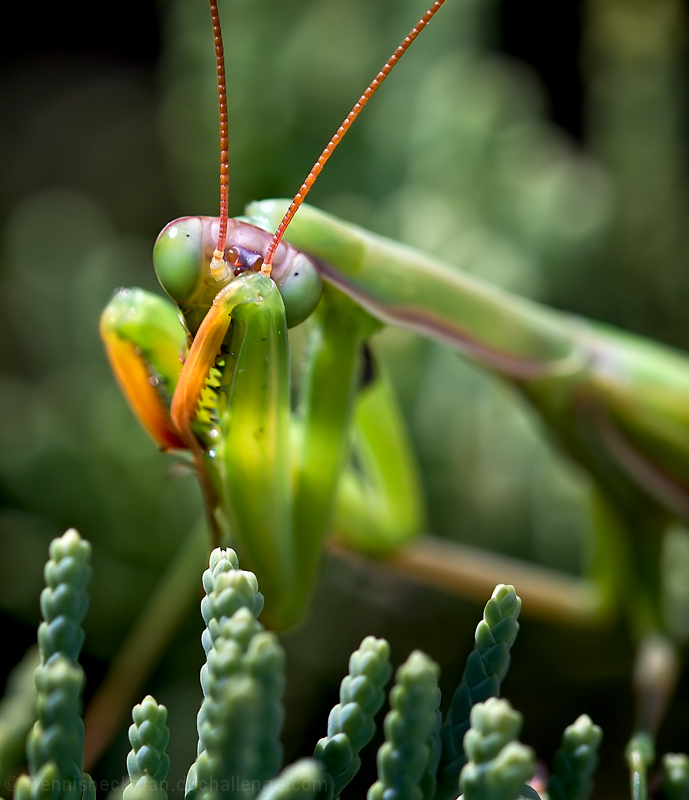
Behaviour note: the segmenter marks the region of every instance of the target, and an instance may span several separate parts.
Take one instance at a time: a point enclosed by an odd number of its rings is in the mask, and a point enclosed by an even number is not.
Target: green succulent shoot
[[[331,800],[339,795],[356,774],[361,766],[360,751],[372,738],[376,729],[374,718],[385,700],[384,689],[392,673],[389,646],[385,640],[368,636],[362,642],[359,649],[352,653],[349,663],[349,674],[343,679],[340,689],[340,703],[333,708],[329,716],[327,736],[319,740],[313,757],[323,763],[328,787],[323,800]]]
[[[386,740],[378,752],[378,779],[368,791],[368,800],[386,800],[393,797],[397,800],[424,800],[422,784],[436,753],[434,738],[437,734],[437,716],[440,700],[440,690],[437,683],[440,668],[426,655],[418,650],[411,653],[408,659],[397,671],[395,684],[390,694],[391,709],[384,722]]]
[[[602,738],[602,730],[592,722],[589,716],[584,713],[571,725],[566,728],[563,734],[562,745],[555,755],[552,773],[548,785],[548,793],[550,800],[587,800],[593,787],[592,777],[598,763],[598,752]]]
[[[204,698],[197,720],[198,736],[198,756],[187,777],[186,797],[213,800],[220,798],[254,798],[266,782],[276,777],[282,758],[282,749],[279,738],[284,714],[281,701],[284,685],[284,652],[275,634],[264,630],[256,618],[264,604],[254,574],[240,570],[235,551],[215,549],[203,579],[206,596],[202,602],[202,613],[207,626],[201,639],[208,658],[200,674]]]
[[[512,586],[500,584],[495,589],[484,610],[483,618],[476,628],[474,647],[467,660],[461,683],[454,693],[446,719],[441,730],[442,750],[438,780],[437,800],[451,800],[457,796],[457,784],[460,772],[467,761],[463,742],[470,725],[471,708],[477,703],[499,695],[500,687],[510,665],[510,651],[519,630],[518,618],[521,607],[521,600]]]
[[[90,602],[86,590],[91,578],[91,546],[73,529],[69,529],[63,536],[52,541],[49,550],[50,558],[44,569],[46,586],[41,595],[41,608],[44,620],[38,628],[40,663],[35,673],[37,720],[27,739],[28,776],[21,776],[16,787],[14,800],[95,800],[95,788],[90,776],[83,772],[84,729],[81,698],[85,677],[77,660],[85,637],[81,624]]]
[[[464,738],[464,750],[468,759],[460,774],[460,786],[465,800],[516,800],[521,796],[524,785],[532,776],[535,764],[535,756],[533,751],[516,740],[522,726],[522,715],[513,709],[507,700],[492,697],[483,703],[478,703],[471,709],[470,720],[471,725]]]
[[[128,734],[132,749],[127,758],[127,767],[130,783],[123,791],[123,800],[168,800],[165,785],[170,763],[166,750],[170,737],[170,731],[166,724],[167,710],[164,705],[159,705],[153,697],[148,694],[141,703],[135,706],[132,712],[133,723],[130,727]]]
[[[663,791],[668,800],[689,800],[689,756],[683,753],[667,753],[662,760],[663,786]]]

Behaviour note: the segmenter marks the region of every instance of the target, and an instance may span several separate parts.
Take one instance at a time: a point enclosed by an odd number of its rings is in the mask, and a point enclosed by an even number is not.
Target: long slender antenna
[[[220,209],[218,241],[210,265],[211,273],[215,278],[223,277],[227,267],[224,258],[228,219],[229,176],[228,129],[227,101],[224,58],[224,52],[217,0],[210,0],[215,49],[220,125]]]
[[[272,262],[278,246],[288,226],[329,158],[363,108],[414,40],[444,3],[446,0],[436,0],[395,51],[355,105],[319,157],[289,207],[273,237],[268,248],[261,271],[266,275],[270,275],[272,267]]]

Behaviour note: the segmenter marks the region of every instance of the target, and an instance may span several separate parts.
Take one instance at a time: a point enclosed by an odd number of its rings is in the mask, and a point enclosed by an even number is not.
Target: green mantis
[[[347,450],[348,428],[356,391],[362,380],[364,344],[379,324],[330,287],[321,294],[321,279],[312,260],[280,241],[287,219],[273,238],[244,221],[227,219],[227,166],[223,160],[220,219],[186,217],[169,224],[159,236],[154,253],[155,270],[164,289],[176,303],[185,321],[181,327],[174,306],[139,291],[121,290],[102,314],[101,331],[114,370],[138,417],[163,449],[187,449],[192,453],[206,497],[210,526],[217,539],[229,532],[273,596],[273,604],[265,613],[274,627],[287,627],[301,616],[312,587]],[[420,529],[422,514],[415,474],[390,390],[380,375],[374,377],[353,417],[362,443],[354,448],[359,463],[342,482],[341,502],[356,512],[369,505],[379,512],[380,527],[368,538],[358,525],[355,534],[370,551],[397,546]],[[291,420],[287,328],[312,315],[318,306],[311,328],[309,363],[301,394],[299,418]],[[221,151],[227,152],[227,115],[224,94],[224,67],[217,6],[211,2],[220,89]],[[417,25],[357,105],[361,108],[391,67],[445,1],[438,0]],[[347,509],[335,527],[345,533],[351,524]],[[324,156],[307,180],[312,183],[328,156]],[[338,140],[357,114],[355,109],[338,133]]]
[[[660,606],[659,548],[667,522],[688,517],[689,442],[686,435],[689,363],[682,354],[645,340],[508,295],[435,260],[303,206],[277,250],[271,278],[258,273],[287,205],[283,200],[250,205],[245,219],[257,228],[243,228],[243,221],[227,223],[234,246],[223,269],[246,273],[223,288],[199,281],[196,264],[210,265],[217,239],[213,220],[193,218],[166,227],[156,247],[156,268],[169,295],[179,304],[192,342],[183,369],[178,356],[189,344],[174,307],[134,291],[119,293],[106,312],[102,327],[110,346],[128,351],[120,382],[141,374],[134,397],[143,398],[139,412],[162,446],[191,451],[203,483],[213,524],[222,535],[229,531],[244,560],[258,573],[275,602],[266,612],[273,627],[288,627],[302,615],[313,586],[326,534],[333,531],[350,546],[379,556],[396,551],[424,527],[415,466],[384,372],[366,370],[366,343],[382,324],[398,325],[443,342],[511,383],[527,398],[565,451],[594,476],[606,512],[625,533],[608,553],[606,568],[616,574],[612,600],[626,609],[634,636],[641,640],[639,662],[665,659],[660,684],[640,682],[637,729],[644,738],[655,733],[677,672],[676,653],[646,636],[664,628]],[[286,326],[307,316],[308,361],[298,389],[291,389],[287,367]],[[638,742],[629,750],[636,774],[645,771],[648,759]],[[423,545],[410,545],[398,556],[413,572]],[[201,239],[202,259],[179,245]],[[439,557],[451,573],[455,563],[446,549]],[[599,596],[589,615],[596,618],[603,604]],[[232,314],[229,329],[217,320]]]
[[[381,553],[395,549],[421,528],[423,519],[412,461],[383,375],[367,386],[352,413],[356,389],[361,383],[363,344],[382,323],[402,325],[449,344],[513,382],[537,408],[568,451],[592,472],[623,516],[636,522],[638,541],[633,547],[634,574],[643,575],[642,629],[657,626],[656,532],[673,516],[686,517],[686,421],[683,413],[688,368],[684,358],[660,347],[510,297],[427,258],[303,208],[285,236],[316,259],[313,263],[282,245],[273,264],[281,298],[257,276],[245,281],[245,294],[222,297],[225,311],[232,307],[236,319],[208,385],[205,381],[211,365],[206,353],[194,369],[198,382],[173,429],[162,425],[164,447],[185,444],[194,454],[213,513],[213,524],[244,538],[245,557],[279,600],[274,624],[287,625],[301,614],[312,583],[325,533],[329,528],[361,549]],[[102,325],[107,335],[148,358],[144,382],[170,402],[182,372],[173,355],[185,346],[183,328],[175,331],[176,311],[159,309],[164,320],[130,339],[113,312]],[[326,280],[323,296],[311,321],[309,356],[296,417],[289,420],[283,322],[306,315],[317,293],[318,273]],[[166,290],[180,305],[190,333],[196,336],[211,301],[185,273],[174,270],[162,277]],[[256,266],[250,259],[267,254],[271,237],[252,230],[253,242],[239,243],[232,267]],[[250,207],[247,220],[274,231],[285,204],[268,202]],[[167,247],[182,264],[176,245],[188,235],[178,226],[168,226],[157,246],[160,259]],[[249,309],[260,306],[274,316],[266,337]],[[354,414],[354,459],[340,475],[348,444],[348,418]],[[129,294],[119,298],[129,323],[136,318]],[[201,413],[193,420],[188,406],[201,394]],[[249,438],[263,442],[253,457],[244,443]],[[206,236],[205,257],[210,262],[213,236]],[[272,367],[249,380],[257,363]],[[216,424],[229,409],[223,428]],[[297,259],[309,277],[295,267]],[[381,431],[382,419],[391,430]]]

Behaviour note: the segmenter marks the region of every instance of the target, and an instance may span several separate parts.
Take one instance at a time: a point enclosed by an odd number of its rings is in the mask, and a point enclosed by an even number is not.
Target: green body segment
[[[421,529],[423,515],[418,477],[391,390],[380,377],[355,401],[361,378],[363,345],[379,324],[338,291],[329,288],[311,324],[307,371],[301,390],[301,413],[291,418],[285,314],[279,290],[271,281],[259,274],[242,279],[259,289],[260,298],[235,305],[223,375],[219,389],[217,444],[211,442],[206,460],[232,534],[247,562],[280,599],[267,609],[269,623],[284,628],[301,617],[311,594],[326,535],[332,530],[371,552],[390,552]],[[353,409],[355,425],[354,448],[362,468],[356,472],[347,465]],[[376,512],[364,522],[366,505]],[[290,435],[290,423],[297,428]]]
[[[323,278],[338,287],[382,322],[401,325],[457,346],[494,367],[518,377],[568,372],[579,359],[571,335],[559,328],[556,314],[534,303],[510,296],[498,289],[445,266],[420,252],[383,238],[303,204],[284,236],[292,243],[317,259]],[[255,202],[246,209],[252,223],[271,229],[278,224],[285,207],[285,200]]]
[[[421,479],[399,406],[390,382],[386,375],[378,370],[378,374],[357,395],[354,411],[352,430],[352,443],[358,469],[348,468],[341,476],[338,489],[332,529],[339,539],[355,550],[374,556],[384,556],[398,549],[424,529],[425,513],[421,490]]]
[[[650,341],[556,311],[510,295],[411,249],[387,240],[307,206],[301,207],[285,237],[315,258],[323,276],[382,321],[411,329],[450,345],[514,383],[529,398],[570,453],[591,471],[618,506],[630,516],[653,513],[658,505],[667,512],[689,518],[689,359],[680,353]],[[246,212],[253,223],[269,228],[277,224],[285,208],[285,201],[272,200],[251,204]]]
[[[296,464],[294,514],[295,545],[300,572],[300,602],[304,605],[309,598],[315,573],[319,565],[324,539],[329,530],[333,509],[333,502],[349,447],[349,427],[355,395],[359,384],[362,367],[361,354],[364,341],[379,325],[346,297],[328,287],[323,296],[318,311],[310,323],[309,340],[309,360],[302,388],[301,404],[302,408],[299,420],[299,446]]]
[[[385,375],[376,367],[374,375],[364,388],[360,388],[364,371],[364,346],[381,325],[365,311],[334,287],[325,286],[318,310],[309,322],[308,365],[301,389],[301,412],[295,421],[298,429],[294,495],[294,535],[299,578],[298,591],[302,608],[309,599],[326,535],[331,532],[356,550],[380,555],[389,554],[421,531],[425,520],[420,479],[393,390]],[[356,468],[349,461],[350,446],[353,451]]]
[[[268,278],[258,273],[237,279],[244,282],[246,301],[238,302],[232,311],[232,322],[218,398],[218,441],[208,448],[206,460],[209,472],[216,484],[223,514],[227,516],[231,533],[247,566],[259,575],[268,595],[274,599],[271,613],[288,616],[295,578],[295,566],[291,526],[291,499],[289,445],[290,406],[287,337],[284,305],[276,285]]]
[[[689,359],[677,351],[606,326],[562,316],[562,324],[571,328],[586,356],[583,367],[569,375],[554,379],[519,382],[519,387],[541,413],[569,452],[590,470],[619,508],[629,516],[649,513],[650,507],[657,504],[672,514],[689,519]]]

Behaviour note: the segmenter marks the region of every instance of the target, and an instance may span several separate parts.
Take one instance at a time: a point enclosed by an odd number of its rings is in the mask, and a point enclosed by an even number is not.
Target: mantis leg
[[[220,293],[196,334],[172,401],[172,418],[191,449],[195,449],[212,487],[217,515],[228,529],[246,564],[258,574],[268,599],[264,617],[271,627],[284,628],[298,620],[310,595],[340,487],[337,529],[341,536],[358,537],[371,551],[384,552],[420,530],[422,515],[418,483],[391,390],[379,374],[354,402],[361,381],[364,343],[380,325],[337,290],[328,288],[311,324],[307,366],[301,396],[296,453],[290,457],[288,356],[284,307],[277,287],[266,277],[252,275],[232,283]],[[222,370],[215,387],[215,408],[204,430],[191,426],[212,365]],[[354,447],[360,469],[348,469],[349,478],[340,479],[350,445],[349,426],[354,408],[355,426]],[[375,513],[365,522],[367,507]]]
[[[301,437],[295,477],[294,515],[295,547],[299,569],[299,589],[301,606],[307,602],[315,574],[320,562],[323,544],[331,519],[335,494],[348,447],[348,429],[355,395],[360,379],[362,361],[361,357],[364,341],[377,326],[371,318],[348,299],[335,290],[327,288],[311,324],[308,348],[309,359],[301,392]]]
[[[321,303],[311,325],[309,345],[309,362],[303,386],[299,452],[295,478],[294,517],[295,546],[299,576],[299,602],[303,606],[308,599],[327,534],[332,532],[353,546],[371,553],[387,553],[421,531],[424,516],[420,485],[412,454],[391,387],[379,369],[358,393],[364,371],[364,345],[379,326],[368,314],[334,288],[325,286]],[[351,444],[355,466],[347,460]]]
[[[182,370],[182,359],[187,347],[187,336],[174,305],[156,295],[137,288],[117,290],[103,312],[100,322],[100,333],[105,345],[108,358],[117,380],[133,411],[149,434],[163,450],[186,447],[170,419],[170,401]]]
[[[205,456],[209,472],[215,476],[221,502],[220,513],[225,516],[233,539],[247,568],[257,573],[267,600],[263,618],[271,627],[282,628],[292,623],[296,560],[293,543],[290,455],[290,406],[287,334],[284,306],[278,288],[269,278],[256,274],[243,279],[249,291],[256,292],[234,308],[232,323],[218,396],[218,442],[211,440]]]
[[[386,555],[397,550],[421,532],[425,521],[420,476],[393,389],[387,375],[376,366],[374,377],[361,390],[356,400],[353,417],[352,446],[356,466],[350,466],[343,472],[339,484],[332,530],[339,540],[356,550],[374,556]]]
[[[289,382],[285,311],[278,289],[270,279],[256,273],[238,277],[218,293],[197,331],[177,383],[171,405],[171,419],[184,442],[194,454],[209,510],[210,521],[219,540],[221,529],[230,534],[248,568],[258,573],[272,603],[266,613],[274,613],[277,626],[289,607],[294,576],[292,543],[289,453]]]

